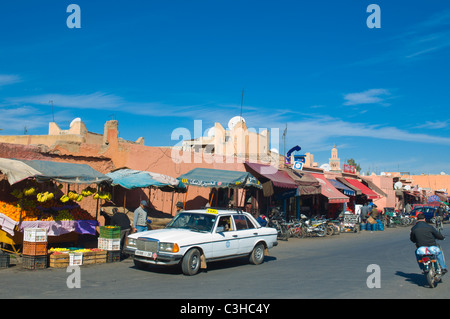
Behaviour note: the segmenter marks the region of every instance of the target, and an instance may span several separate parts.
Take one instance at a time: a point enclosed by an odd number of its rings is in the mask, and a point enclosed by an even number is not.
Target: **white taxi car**
[[[170,265],[180,264],[184,275],[196,275],[200,269],[205,269],[208,262],[245,256],[249,256],[249,261],[254,264],[260,264],[268,254],[268,249],[277,245],[277,232],[275,228],[262,227],[250,214],[237,210],[215,209],[208,208],[198,210],[182,211],[170,221],[164,229],[153,230],[135,233],[127,237],[126,252],[132,255],[136,268],[145,268],[147,264]]]

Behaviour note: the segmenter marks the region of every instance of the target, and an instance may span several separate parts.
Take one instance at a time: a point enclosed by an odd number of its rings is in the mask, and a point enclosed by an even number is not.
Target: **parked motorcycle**
[[[301,217],[305,226],[305,231],[307,236],[315,236],[322,237],[326,235],[327,233],[327,225],[325,220],[319,221],[315,221],[307,218],[306,216],[302,214]]]
[[[273,208],[269,217],[268,227],[271,227],[277,229],[278,233],[277,238],[281,240],[285,240],[287,241],[290,235],[289,230],[286,225],[285,223],[285,219],[281,211],[277,208]]]

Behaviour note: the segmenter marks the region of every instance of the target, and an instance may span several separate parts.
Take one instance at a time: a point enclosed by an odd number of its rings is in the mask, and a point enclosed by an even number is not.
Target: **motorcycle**
[[[267,226],[270,227],[277,229],[278,234],[277,237],[278,239],[287,241],[290,235],[287,227],[285,224],[285,219],[281,211],[277,208],[273,208],[269,217],[269,221]]]
[[[325,236],[327,232],[327,228],[326,221],[314,221],[314,223],[311,219],[307,219],[307,217],[306,216],[302,214],[301,217],[305,226],[305,232],[307,236],[316,236],[321,237]]]
[[[422,258],[418,260],[423,266],[423,272],[425,276],[430,287],[432,288],[436,287],[437,283],[442,281],[442,271],[438,261],[436,257],[436,252],[428,247],[418,247],[418,253]]]

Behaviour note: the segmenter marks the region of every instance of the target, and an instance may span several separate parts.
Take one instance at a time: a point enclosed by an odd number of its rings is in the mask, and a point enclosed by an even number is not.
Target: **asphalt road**
[[[154,267],[146,271],[136,269],[130,259],[117,263],[89,265],[80,267],[81,288],[67,288],[67,278],[72,274],[63,269],[25,270],[19,265],[0,270],[0,298],[100,298],[199,299],[241,299],[342,298],[346,299],[371,298],[448,298],[450,294],[450,274],[434,289],[426,287],[426,280],[420,272],[414,257],[414,246],[409,240],[409,228],[395,228],[374,232],[366,231],[356,234],[344,234],[323,238],[291,239],[287,242],[281,241],[270,253],[263,264],[255,266],[242,259],[211,263],[208,270],[191,277],[184,276],[178,268]],[[449,241],[442,241],[441,245],[446,255],[450,254]],[[379,287],[369,288],[367,284],[370,275],[369,283],[379,283]],[[450,225],[444,225],[444,235],[449,235]],[[379,281],[373,281],[374,276],[379,273]],[[377,265],[376,272],[368,265]]]

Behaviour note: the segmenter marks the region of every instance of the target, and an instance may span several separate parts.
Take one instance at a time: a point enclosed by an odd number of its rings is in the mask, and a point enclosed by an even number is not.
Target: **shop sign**
[[[343,164],[343,172],[346,173],[350,173],[354,174],[356,173],[356,169],[355,166],[350,165],[346,164]]]

